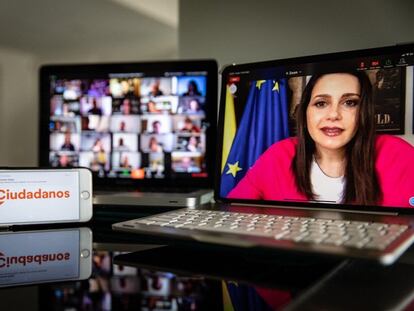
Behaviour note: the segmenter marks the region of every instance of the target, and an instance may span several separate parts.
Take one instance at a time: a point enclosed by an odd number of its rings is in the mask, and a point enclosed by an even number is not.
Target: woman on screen
[[[235,188],[229,193],[228,197],[244,199],[257,199],[281,201],[322,201],[328,203],[395,206],[411,206],[410,200],[414,193],[414,183],[410,180],[414,175],[414,147],[402,139],[388,135],[375,135],[374,106],[371,100],[372,90],[370,81],[364,72],[345,72],[312,76],[305,89],[297,113],[297,137],[283,140],[272,145],[256,162]]]

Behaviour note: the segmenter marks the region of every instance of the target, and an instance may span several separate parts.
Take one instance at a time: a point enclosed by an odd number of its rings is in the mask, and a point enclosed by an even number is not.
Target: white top
[[[336,177],[330,177],[325,174],[321,169],[315,160],[313,158],[311,169],[311,182],[313,189],[314,194],[316,195],[316,199],[322,201],[330,201],[333,203],[340,203],[342,202],[344,186],[344,176]]]

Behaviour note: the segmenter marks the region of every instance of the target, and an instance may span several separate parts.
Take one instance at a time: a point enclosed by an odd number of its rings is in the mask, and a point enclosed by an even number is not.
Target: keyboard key
[[[369,239],[367,238],[362,239],[359,237],[353,237],[343,243],[344,246],[347,246],[359,248],[363,247],[365,244],[369,242]]]
[[[309,234],[309,235],[304,237],[300,242],[304,242],[313,243],[319,244],[320,243],[328,237],[328,235],[319,235]]]
[[[349,240],[349,236],[335,236],[331,235],[323,241],[325,245],[326,244],[331,244],[339,246],[341,245],[348,240]]]

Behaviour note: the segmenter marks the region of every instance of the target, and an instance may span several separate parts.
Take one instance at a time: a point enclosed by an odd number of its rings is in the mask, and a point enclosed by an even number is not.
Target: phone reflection
[[[66,229],[61,229],[30,231],[6,232],[0,233],[0,287],[4,287],[74,280],[82,280],[90,277],[92,269],[92,231],[88,228],[68,228]]]

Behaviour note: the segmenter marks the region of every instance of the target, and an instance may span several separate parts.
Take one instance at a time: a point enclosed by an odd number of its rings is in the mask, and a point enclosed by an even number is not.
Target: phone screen
[[[77,171],[0,171],[0,223],[8,224],[19,223],[31,223],[57,221],[71,221],[80,219],[79,174]]]
[[[66,229],[64,230],[58,230],[39,232],[21,232],[0,234],[0,286],[9,286],[46,281],[56,281],[79,278],[80,272],[80,233],[79,229]]]

